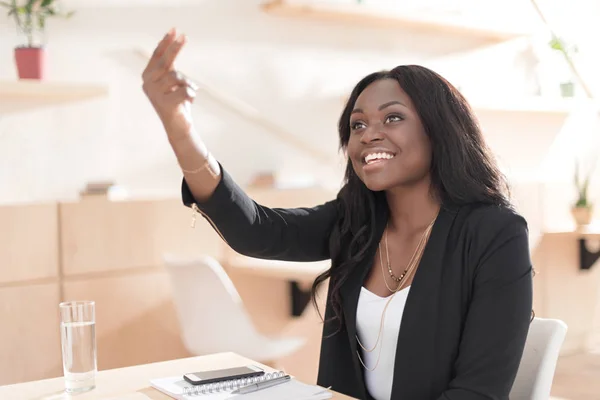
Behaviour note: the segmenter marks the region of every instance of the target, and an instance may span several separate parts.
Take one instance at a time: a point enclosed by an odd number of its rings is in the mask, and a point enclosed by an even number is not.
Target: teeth
[[[395,157],[391,154],[387,153],[370,153],[372,154],[368,154],[365,158],[365,162],[368,163],[379,160],[388,159]]]

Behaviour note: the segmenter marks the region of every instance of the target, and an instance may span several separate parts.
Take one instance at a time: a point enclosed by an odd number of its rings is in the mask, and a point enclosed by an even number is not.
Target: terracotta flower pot
[[[30,79],[43,80],[45,76],[46,53],[44,47],[18,47],[14,49],[15,56],[15,60],[17,68],[19,79]]]
[[[592,207],[573,207],[571,211],[572,214],[577,226],[583,226],[588,225],[591,223],[593,215],[593,211]]]

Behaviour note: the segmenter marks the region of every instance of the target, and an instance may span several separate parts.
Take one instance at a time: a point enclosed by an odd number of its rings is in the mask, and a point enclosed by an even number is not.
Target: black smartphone
[[[264,375],[264,370],[256,366],[250,365],[251,366],[238,367],[225,369],[213,370],[190,373],[183,375],[184,379],[188,382],[194,385],[205,384],[242,378],[254,377]]]

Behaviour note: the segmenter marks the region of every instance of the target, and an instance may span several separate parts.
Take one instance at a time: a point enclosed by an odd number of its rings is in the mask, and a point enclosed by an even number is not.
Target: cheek
[[[415,145],[414,154],[416,157],[415,163],[415,167],[422,170],[429,169],[431,163],[432,155],[431,150],[431,146],[427,138],[420,138],[421,140]]]
[[[362,160],[360,159],[360,155],[362,151],[362,147],[359,141],[356,137],[354,139],[351,137],[348,143],[346,151],[347,161],[351,166],[354,172],[359,178],[362,181],[364,181],[362,166]]]
[[[346,152],[347,156],[350,160],[353,163],[360,158],[360,155],[361,149],[357,140],[356,136],[350,136],[347,147]]]
[[[428,138],[425,133],[417,132],[412,132],[408,133],[405,131],[399,133],[394,141],[401,150],[402,148],[403,156],[401,158],[402,162],[408,164],[405,166],[419,169],[429,165],[431,160],[431,146]]]

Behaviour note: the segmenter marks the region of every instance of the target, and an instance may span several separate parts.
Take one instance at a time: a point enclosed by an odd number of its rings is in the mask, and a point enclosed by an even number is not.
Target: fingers
[[[175,60],[177,56],[180,52],[186,42],[186,36],[180,35],[171,43],[169,45],[162,55],[158,61],[156,65],[156,69],[163,72],[163,73],[174,69],[173,66]]]
[[[155,65],[147,74],[143,79],[155,82],[161,79],[167,73],[174,70],[174,62],[176,57],[181,50],[186,40],[184,36],[181,36],[171,43],[158,60]]]
[[[180,86],[185,86],[185,80],[179,72],[175,71],[170,71],[161,78],[157,83],[159,89],[161,93],[166,94],[171,92],[176,89]]]
[[[143,81],[143,91],[160,114],[177,112],[177,108],[183,105],[188,105],[195,99],[196,95],[197,86],[181,73],[175,70],[174,65],[175,60],[186,42],[187,38],[183,35],[177,35],[177,31],[171,30],[167,34],[158,44],[142,75]]]
[[[176,37],[176,33],[175,29],[170,29],[167,33],[161,40],[158,44],[153,53],[144,71],[143,72],[142,76],[145,77],[155,68],[162,56],[164,52],[175,39]]]
[[[194,90],[197,90],[196,85],[191,82],[191,81],[178,71],[169,71],[168,73],[164,74],[161,78],[157,83],[159,90],[163,93],[169,93],[176,89],[177,87],[182,86],[188,86]]]
[[[195,99],[196,95],[196,91],[191,87],[186,85],[184,86],[180,86],[174,90],[170,93],[165,96],[170,99],[168,100],[175,103],[180,103],[186,101],[186,100],[191,102]]]
[[[174,62],[187,40],[186,35],[177,35],[176,30],[171,29],[159,43],[155,49],[147,65],[142,74],[142,77],[145,81],[150,80],[156,81],[160,79],[162,75],[174,69]]]

